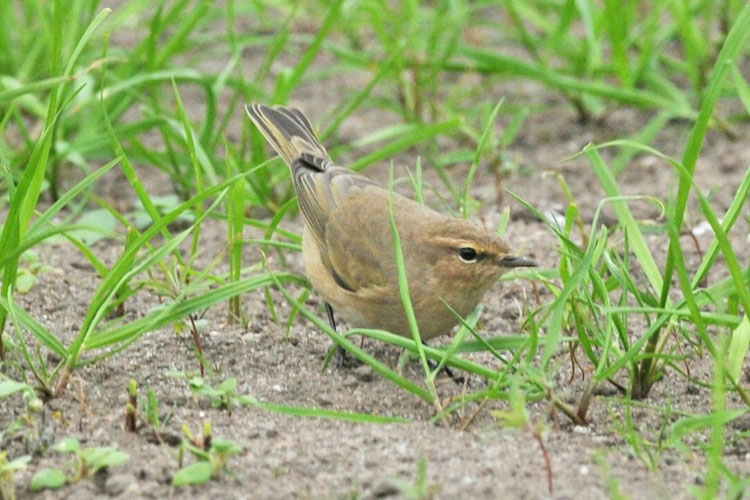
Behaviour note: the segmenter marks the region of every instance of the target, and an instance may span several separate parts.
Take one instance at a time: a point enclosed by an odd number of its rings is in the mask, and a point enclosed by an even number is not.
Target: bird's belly
[[[326,296],[325,292],[319,290],[324,299],[332,306],[336,315],[344,319],[353,327],[385,330],[389,332],[411,338],[412,334],[403,305],[398,296],[385,299],[374,294],[358,294],[347,292],[350,296],[345,300],[341,300],[341,295]],[[422,308],[416,305],[414,310],[421,338],[427,340],[447,333],[456,325],[457,321],[453,315],[443,304],[439,303],[426,308]]]

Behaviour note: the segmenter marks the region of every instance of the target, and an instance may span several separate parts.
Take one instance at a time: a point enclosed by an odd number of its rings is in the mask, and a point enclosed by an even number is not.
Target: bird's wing
[[[327,233],[331,218],[331,214],[337,210],[342,202],[347,199],[352,188],[361,189],[367,186],[375,186],[370,180],[341,167],[330,166],[323,172],[309,168],[295,168],[295,186],[299,205],[307,224],[319,247],[323,251],[327,245]],[[301,158],[297,162],[307,161]]]
[[[389,191],[377,185],[369,184],[350,188],[348,196],[340,201],[336,210],[330,213],[326,230],[326,245],[321,254],[339,285],[352,291],[381,286],[396,287],[398,283],[394,253],[394,246],[390,223],[389,200]],[[431,262],[433,258],[423,241],[426,236],[423,224],[433,227],[440,225],[443,218],[431,209],[405,197],[393,194],[393,210],[410,281],[422,278],[414,274],[416,261]]]

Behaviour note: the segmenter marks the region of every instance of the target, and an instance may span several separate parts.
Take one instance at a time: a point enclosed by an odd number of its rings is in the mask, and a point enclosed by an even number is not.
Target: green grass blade
[[[667,111],[657,114],[633,139],[633,143],[638,143],[649,144],[656,136],[667,124],[673,117],[671,113]],[[629,148],[624,148],[612,162],[611,170],[616,177],[625,169],[637,150]]]
[[[725,233],[729,233],[738,219],[750,193],[750,168],[748,168],[742,181],[736,192],[732,202],[721,220],[721,225],[722,229]],[[703,282],[709,271],[713,266],[719,251],[719,240],[715,239],[706,251],[702,261],[692,281],[692,287],[696,288]]]
[[[308,68],[317,56],[328,33],[334,25],[338,18],[339,12],[344,0],[334,0],[330,5],[329,9],[320,29],[312,42],[290,76],[285,79],[280,79],[272,100],[272,104],[277,104],[286,103],[293,90],[297,87]]]
[[[750,346],[750,322],[746,313],[739,324],[732,333],[727,355],[727,372],[732,380],[737,381],[741,379],[743,363],[748,351],[748,346]]]
[[[352,422],[357,423],[381,424],[406,423],[411,423],[411,420],[403,418],[361,413],[341,411],[318,408],[312,408],[261,402],[254,398],[247,396],[238,396],[238,401],[243,404],[264,410],[287,415],[310,418],[319,418]]]
[[[196,297],[186,298],[180,297],[143,317],[123,325],[103,328],[92,333],[85,343],[85,350],[89,351],[107,347],[111,347],[124,342],[133,342],[146,333],[166,326],[185,318],[189,315],[203,310],[246,292],[268,286],[276,282],[270,274],[261,274],[222,285]],[[305,280],[297,275],[286,273],[276,275],[277,282],[303,284]]]
[[[473,64],[450,63],[447,69],[464,72],[472,70],[484,73],[510,74],[514,76],[539,81],[552,88],[566,91],[579,92],[583,94],[607,99],[644,108],[654,108],[672,111],[676,116],[687,117],[692,117],[696,114],[692,109],[684,107],[682,102],[677,103],[652,92],[636,89],[624,89],[603,83],[586,81],[545,68],[537,66],[517,58],[501,54],[495,51],[463,45],[457,49],[457,53],[469,59]]]
[[[454,354],[450,354],[444,349],[430,346],[422,343],[422,349],[426,357],[439,361],[445,360],[445,364],[470,373],[476,374],[493,381],[497,380],[499,374],[497,371],[461,357]],[[382,330],[366,329],[356,328],[347,332],[347,336],[356,334],[361,335],[381,341],[399,347],[406,349],[413,353],[418,355],[418,348],[413,338],[404,337]]]
[[[746,43],[750,35],[750,3],[746,3],[725,39],[709,78],[707,87],[703,95],[701,107],[684,152],[681,164],[684,168],[684,172],[680,177],[673,213],[673,220],[677,227],[681,227],[687,206],[688,198],[697,162],[714,109],[723,89],[725,79],[733,64],[746,48]],[[662,306],[668,303],[668,295],[674,264],[672,256],[674,250],[670,242],[670,248],[668,252],[661,295]]]
[[[101,167],[87,176],[72,188],[65,193],[48,208],[45,212],[40,215],[29,230],[28,236],[30,237],[34,232],[44,228],[51,221],[53,217],[85,189],[89,187],[121,161],[121,157],[116,159]]]
[[[193,198],[183,203],[161,218],[131,243],[125,250],[116,264],[104,278],[94,297],[78,334],[68,350],[69,355],[65,374],[59,380],[58,389],[63,389],[67,383],[67,376],[75,367],[81,352],[84,343],[104,314],[106,305],[127,280],[147,265],[158,260],[158,258],[175,249],[179,244],[178,240],[187,236],[189,230],[184,231],[179,238],[167,238],[167,243],[148,258],[140,261],[138,266],[132,268],[131,263],[135,261],[136,253],[142,248],[157,234],[164,230],[166,226],[176,220],[178,216],[199,202],[205,201],[213,196],[218,195],[212,206],[216,205],[223,197],[230,186],[256,169],[251,169],[245,173],[235,176],[215,186],[209,187]],[[210,213],[211,208],[203,214]]]
[[[749,116],[750,114],[750,86],[745,80],[742,74],[735,64],[732,68],[732,72],[734,79],[735,85],[738,95],[746,110]]]
[[[393,242],[395,263],[397,272],[399,292],[410,331],[417,347],[417,351],[425,373],[426,377],[429,381],[431,377],[431,372],[425,356],[417,322],[413,306],[410,295],[403,251],[393,209],[393,191],[394,187],[393,170],[392,165],[389,172],[389,202],[388,206],[389,210],[389,220]],[[437,398],[434,391],[434,387],[430,386],[433,398]]]
[[[501,99],[495,106],[489,116],[485,125],[484,130],[477,146],[474,158],[471,165],[465,181],[463,192],[461,209],[462,216],[465,220],[468,216],[469,192],[475,174],[480,164],[481,159],[489,142],[494,130],[495,120],[504,100],[505,99]]]
[[[24,310],[16,305],[10,298],[0,297],[0,304],[5,309],[11,312],[11,316],[17,328],[25,329],[29,332],[41,343],[63,359],[67,359],[68,353],[61,341],[58,338]]]
[[[105,7],[89,24],[76,45],[69,59],[62,76],[67,77],[71,76],[81,54],[84,48],[93,34],[106,17],[111,13],[111,9]]]
[[[378,373],[396,385],[408,391],[427,402],[432,403],[433,397],[431,393],[402,376],[360,348],[348,339],[331,328],[323,321],[296,300],[276,278],[274,273],[270,273],[279,290],[292,307],[296,309],[319,329],[328,335],[337,344],[348,351],[358,359],[370,366]]]
[[[35,145],[20,182],[11,199],[7,217],[0,236],[0,260],[4,260],[2,287],[0,295],[7,297],[8,292],[15,283],[18,269],[18,258],[5,260],[5,255],[15,250],[21,243],[29,221],[35,210],[47,166],[47,162],[52,143],[52,137],[56,121],[59,114],[56,109],[56,100],[51,98],[49,106],[49,119]],[[0,306],[0,359],[4,358],[4,350],[2,340],[7,314],[6,310]]]
[[[458,129],[461,121],[455,118],[443,122],[427,125],[420,124],[411,126],[395,140],[389,144],[374,152],[364,156],[349,165],[349,168],[354,171],[359,171],[374,163],[391,157],[398,153],[411,147],[414,145],[432,138],[441,134],[448,134]]]
[[[607,196],[613,199],[612,208],[626,232],[631,247],[651,284],[657,291],[662,289],[663,283],[660,270],[657,265],[635,218],[624,200],[614,177],[595,148],[587,146],[584,151],[592,166]]]

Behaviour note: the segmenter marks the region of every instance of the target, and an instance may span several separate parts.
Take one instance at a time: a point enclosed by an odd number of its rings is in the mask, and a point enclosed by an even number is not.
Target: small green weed
[[[417,474],[414,483],[412,484],[400,478],[395,478],[390,481],[403,497],[409,500],[430,500],[436,497],[441,488],[439,484],[434,484],[429,482],[428,473],[428,464],[427,460],[424,456],[419,459],[417,466]]]
[[[130,458],[128,454],[118,450],[117,446],[82,448],[79,441],[74,438],[66,438],[55,445],[52,449],[60,453],[73,455],[72,463],[67,473],[59,469],[42,469],[35,474],[31,482],[30,488],[33,492],[45,489],[56,489],[67,483],[77,482],[96,473],[101,470],[123,464]]]
[[[236,378],[229,378],[221,382],[217,387],[213,387],[200,377],[194,377],[189,380],[189,387],[195,394],[209,397],[213,408],[224,409],[231,411],[232,406],[236,403],[238,396],[236,392],[237,382]]]
[[[197,440],[186,424],[182,426],[185,436],[180,447],[179,463],[181,468],[173,477],[172,484],[177,487],[189,485],[197,485],[205,483],[223,471],[228,471],[227,465],[230,458],[242,452],[242,447],[229,440],[223,439],[216,439],[212,437],[212,425],[207,421],[203,427],[202,437]],[[186,449],[198,460],[192,464],[183,467],[184,453]]]
[[[0,451],[0,497],[4,500],[16,500],[16,494],[14,478],[17,472],[26,469],[28,464],[31,460],[31,456],[21,456],[9,461],[7,457],[7,451]]]

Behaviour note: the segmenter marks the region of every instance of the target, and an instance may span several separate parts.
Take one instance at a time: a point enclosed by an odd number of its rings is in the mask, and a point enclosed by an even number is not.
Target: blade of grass
[[[297,275],[288,273],[276,274],[275,279],[270,274],[264,273],[224,284],[198,296],[188,298],[180,297],[143,317],[123,325],[106,326],[93,332],[85,343],[85,350],[90,351],[113,346],[126,342],[131,343],[146,333],[161,328],[185,318],[190,314],[203,310],[246,292],[264,287],[277,282],[286,283],[304,284],[305,280]]]
[[[674,116],[669,112],[662,112],[658,114],[642,129],[638,133],[632,140],[637,143],[649,144],[664,127]],[[625,169],[635,153],[636,150],[630,149],[623,149],[612,162],[611,170],[615,177],[616,177]]]
[[[329,336],[334,342],[351,353],[354,356],[369,366],[375,371],[396,385],[408,391],[427,402],[432,403],[433,397],[430,392],[420,387],[388,367],[337,332],[296,300],[289,292],[276,278],[275,274],[269,270],[271,276],[279,290],[292,307],[296,309],[319,329]]]
[[[528,63],[517,58],[500,54],[495,51],[464,45],[457,48],[457,53],[468,58],[473,64],[465,64],[454,62],[448,63],[444,69],[463,72],[472,71],[494,74],[511,74],[518,77],[539,81],[550,87],[608,99],[625,104],[630,104],[647,109],[654,108],[672,111],[677,116],[690,118],[696,115],[693,109],[683,107],[683,103],[678,103],[651,92],[637,89],[624,89],[603,83],[586,81]]]
[[[689,194],[697,162],[715,106],[721,94],[725,79],[731,68],[733,63],[742,53],[750,36],[750,3],[746,3],[742,9],[734,24],[725,39],[709,77],[707,88],[704,93],[699,113],[685,148],[681,164],[684,168],[684,173],[680,177],[678,188],[673,211],[673,219],[676,226],[680,228],[686,211]],[[668,302],[668,294],[674,267],[672,241],[668,251],[661,294],[661,305],[665,306]]]
[[[661,274],[651,253],[640,228],[625,201],[612,201],[612,208],[627,233],[629,242],[632,249],[651,284],[657,291],[662,289],[663,285]],[[615,178],[595,148],[586,145],[583,152],[589,160],[607,196],[613,199],[618,198],[623,199]]]
[[[409,130],[404,131],[397,139],[380,149],[362,157],[348,166],[352,171],[359,171],[374,163],[393,156],[397,153],[407,149],[418,143],[425,141],[441,134],[448,134],[459,128],[460,122],[457,117],[443,122],[427,125],[422,124],[409,126]]]
[[[175,251],[185,238],[191,234],[194,228],[203,219],[197,218],[195,224],[168,240],[164,245],[150,253],[147,257],[136,260],[136,254],[148,240],[146,238],[155,234],[152,228],[142,234],[127,247],[117,262],[104,278],[92,301],[81,328],[68,350],[69,355],[65,371],[61,376],[57,386],[56,394],[64,390],[69,375],[76,368],[85,343],[88,338],[103,318],[109,304],[121,288],[134,276],[155,263],[159,262],[167,255]],[[223,199],[226,189],[214,202],[214,207]],[[161,221],[169,220],[166,215]]]
[[[55,123],[59,114],[55,108],[57,102],[51,98],[49,112],[50,118],[35,145],[28,163],[24,171],[23,176],[11,200],[7,218],[0,236],[0,259],[5,261],[1,291],[0,296],[7,298],[9,290],[15,284],[18,268],[18,257],[7,259],[3,257],[17,248],[21,243],[28,223],[35,209],[40,192],[47,165],[47,161],[52,143],[52,137]],[[0,360],[5,359],[4,346],[2,339],[7,317],[7,309],[0,307]]]
[[[388,206],[389,212],[389,220],[393,242],[395,263],[397,272],[399,291],[405,314],[425,375],[426,382],[431,395],[431,402],[436,406],[438,411],[442,411],[434,384],[434,375],[431,371],[425,355],[413,306],[410,296],[404,256],[400,237],[396,223],[393,207],[394,179],[394,170],[392,164],[389,173],[389,180],[388,184],[389,196]]]
[[[495,106],[489,116],[485,125],[483,132],[476,149],[475,155],[466,178],[463,191],[461,210],[462,216],[465,220],[468,216],[468,210],[469,192],[472,182],[488,143],[493,134],[495,121],[497,115],[503,103],[504,99],[500,99]]]
[[[297,88],[303,76],[320,51],[323,42],[339,17],[339,12],[344,0],[334,0],[330,5],[328,12],[319,31],[298,64],[288,78],[279,78],[277,87],[271,100],[271,104],[281,104],[286,103],[293,90]]]
[[[320,139],[324,141],[337,130],[341,123],[370,96],[371,92],[392,69],[390,61],[386,61],[380,65],[379,69],[365,87],[348,99],[348,101],[336,114],[330,123],[320,135]]]
[[[197,146],[192,127],[187,116],[183,103],[176,84],[173,79],[172,87],[179,117],[181,121],[189,155],[194,172],[195,186],[196,193],[201,193],[204,187],[203,178],[203,172],[197,156]],[[197,252],[199,240],[201,232],[201,224],[196,224],[194,227],[190,256],[195,256]],[[202,220],[204,211],[202,202],[198,202],[193,208],[197,220]],[[215,183],[216,174],[213,174],[214,180],[212,183]]]
[[[172,12],[179,16],[178,22],[169,24],[172,28],[176,27],[170,37],[164,42],[159,44],[159,50],[155,53],[152,64],[154,68],[163,68],[169,59],[173,57],[178,52],[186,50],[190,45],[187,41],[190,35],[199,23],[207,14],[212,3],[212,0],[200,0],[196,5],[191,8],[185,9],[176,9]],[[164,25],[166,26],[169,17],[166,17]]]
[[[736,191],[732,202],[721,220],[721,227],[726,234],[733,228],[738,218],[750,192],[750,168],[745,173],[745,174]],[[649,146],[628,140],[615,140],[591,147],[595,149],[599,149],[614,146],[623,146],[643,151],[658,157],[668,162],[671,166],[679,171],[685,172],[684,167],[675,159]],[[692,281],[692,288],[696,288],[704,279],[714,263],[719,251],[719,240],[714,240],[706,251],[702,261]]]
[[[237,182],[231,187],[227,200],[227,238],[230,282],[236,282],[240,280],[242,264],[243,237],[243,221],[245,206],[245,187],[244,182]],[[227,177],[231,177],[237,173],[238,169],[236,155],[227,143],[224,148],[227,152],[226,165]],[[229,321],[242,318],[241,302],[238,295],[229,299]]]
[[[741,379],[743,363],[748,351],[748,346],[750,346],[750,321],[747,314],[745,314],[739,324],[732,333],[727,355],[727,372],[731,379],[737,381]]]
[[[85,342],[105,313],[107,306],[120,288],[135,274],[154,262],[158,262],[159,258],[176,249],[180,241],[187,236],[188,231],[184,231],[178,238],[167,238],[167,243],[145,259],[141,259],[135,267],[131,266],[137,252],[147,244],[155,235],[160,233],[181,214],[198,203],[217,195],[212,207],[216,206],[226,193],[232,183],[240,180],[246,175],[255,170],[251,169],[246,173],[240,174],[214,186],[208,188],[191,199],[183,203],[161,218],[134,240],[125,250],[118,261],[104,278],[93,298],[86,316],[78,333],[68,349],[68,355],[65,365],[65,370],[59,377],[56,389],[56,393],[62,392],[66,387],[69,376],[75,368]],[[211,212],[210,208],[203,215]]]
[[[9,294],[8,298],[0,297],[0,304],[4,308],[12,312],[12,318],[17,328],[26,329],[46,347],[63,359],[66,359],[68,354],[63,344],[58,338],[24,310],[12,301],[12,298]]]
[[[735,64],[732,68],[732,72],[735,84],[736,89],[739,97],[745,108],[749,116],[750,114],[750,86],[745,80],[742,74]]]
[[[422,350],[426,357],[440,361],[445,359],[445,364],[458,369],[481,376],[490,380],[496,380],[498,376],[498,372],[492,369],[461,357],[454,354],[449,354],[443,349],[426,345],[422,342]],[[419,355],[418,347],[413,338],[405,337],[382,330],[356,328],[347,332],[347,336],[356,335],[362,335],[399,347],[406,349],[415,354]]]
[[[397,417],[341,411],[318,408],[311,408],[262,402],[250,396],[239,395],[237,399],[240,403],[260,409],[277,413],[294,416],[310,418],[318,418],[347,421],[357,423],[382,424],[388,424],[399,423],[397,424],[411,423],[412,421],[408,419]]]

